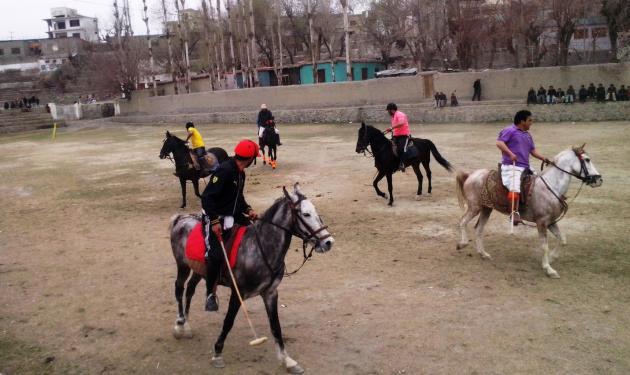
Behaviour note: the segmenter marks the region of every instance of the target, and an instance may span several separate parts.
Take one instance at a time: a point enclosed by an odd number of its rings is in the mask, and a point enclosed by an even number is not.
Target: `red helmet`
[[[243,158],[249,158],[256,157],[260,156],[259,151],[259,147],[256,143],[248,139],[246,139],[239,142],[236,146],[234,150],[235,154]]]

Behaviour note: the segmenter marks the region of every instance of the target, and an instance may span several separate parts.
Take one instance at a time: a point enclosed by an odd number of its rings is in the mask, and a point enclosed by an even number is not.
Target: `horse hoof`
[[[547,276],[553,279],[559,279],[560,277],[558,273],[554,270],[552,271],[547,271]]]
[[[300,366],[296,364],[295,366],[289,367],[286,368],[288,374],[302,374],[305,372],[303,368]]]
[[[469,244],[467,243],[459,243],[456,245],[456,249],[459,250],[463,249],[464,248]]]
[[[193,337],[193,333],[191,328],[187,321],[184,325],[183,335],[182,337],[187,339],[191,339]]]
[[[416,201],[420,201],[422,199],[422,195],[416,195],[415,199]]]
[[[223,368],[225,367],[225,363],[222,357],[221,356],[219,357],[212,357],[211,362],[212,366],[216,368]]]
[[[184,337],[184,333],[185,334],[183,325],[177,324],[176,324],[173,330],[173,334],[174,338],[178,340]]]
[[[488,254],[481,254],[481,258],[484,260],[492,260],[492,257]]]

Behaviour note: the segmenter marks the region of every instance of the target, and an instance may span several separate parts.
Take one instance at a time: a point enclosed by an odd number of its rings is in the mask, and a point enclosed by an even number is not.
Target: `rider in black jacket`
[[[218,311],[218,302],[214,290],[219,274],[221,265],[224,261],[221,246],[223,230],[232,228],[234,222],[244,225],[257,218],[257,214],[246,201],[243,195],[246,175],[244,169],[250,166],[259,154],[259,146],[251,140],[243,140],[235,147],[235,156],[224,161],[210,177],[210,181],[203,193],[201,198],[203,210],[202,225],[206,248],[206,265],[207,271],[206,278],[207,292],[206,311]]]

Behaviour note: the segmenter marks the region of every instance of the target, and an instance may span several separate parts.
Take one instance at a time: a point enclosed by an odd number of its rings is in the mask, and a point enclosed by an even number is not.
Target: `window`
[[[45,63],[48,64],[50,63],[50,60],[45,60]]]
[[[67,38],[67,33],[59,33],[58,35],[57,33],[57,38]]]
[[[14,55],[19,55],[21,53],[21,49],[18,47],[14,47],[16,48],[11,48],[11,53]]]
[[[4,50],[2,49],[0,49],[0,56],[4,55]]]
[[[46,70],[46,65],[41,65],[40,68],[43,72],[44,71]]]
[[[368,68],[366,67],[362,68],[361,69],[361,79],[363,80],[367,80],[368,78]]]
[[[603,38],[608,36],[608,29],[605,27],[597,27],[592,29],[592,37],[595,38]]]
[[[65,22],[57,22],[57,29],[64,30],[62,29],[66,29],[66,27]]]
[[[79,33],[74,33],[73,32],[72,37],[76,38],[80,38],[81,36],[81,34]]]
[[[581,29],[577,29],[574,34],[574,39],[586,39],[588,35],[588,30],[583,28]]]
[[[351,79],[354,80],[355,75],[354,71],[354,67],[351,67]]]
[[[71,20],[69,21],[70,23],[70,27],[79,27],[80,25],[80,21],[78,20]]]

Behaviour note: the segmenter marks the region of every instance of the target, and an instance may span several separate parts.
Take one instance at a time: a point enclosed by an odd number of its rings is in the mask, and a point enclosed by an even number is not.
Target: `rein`
[[[300,196],[297,202],[293,202],[288,193],[285,187],[283,187],[283,192],[288,202],[291,210],[292,224],[290,229],[271,221],[259,219],[261,222],[272,225],[279,228],[285,232],[297,237],[303,241],[303,260],[301,265],[293,271],[289,272],[284,271],[284,276],[289,277],[297,273],[311,257],[316,245],[313,245],[307,255],[308,240],[314,238],[320,241],[333,236],[329,233],[328,235],[322,237],[318,237],[318,233],[322,232],[328,228],[328,226],[323,226],[316,230],[313,230],[298,213],[300,203],[306,198]],[[274,270],[266,256],[263,250],[263,247],[258,232],[254,227],[255,234],[257,243],[264,261],[267,267],[274,276],[279,274],[280,269]],[[299,233],[296,229],[298,221],[304,226],[308,232],[308,234]],[[281,268],[285,268],[285,265],[283,261]]]

